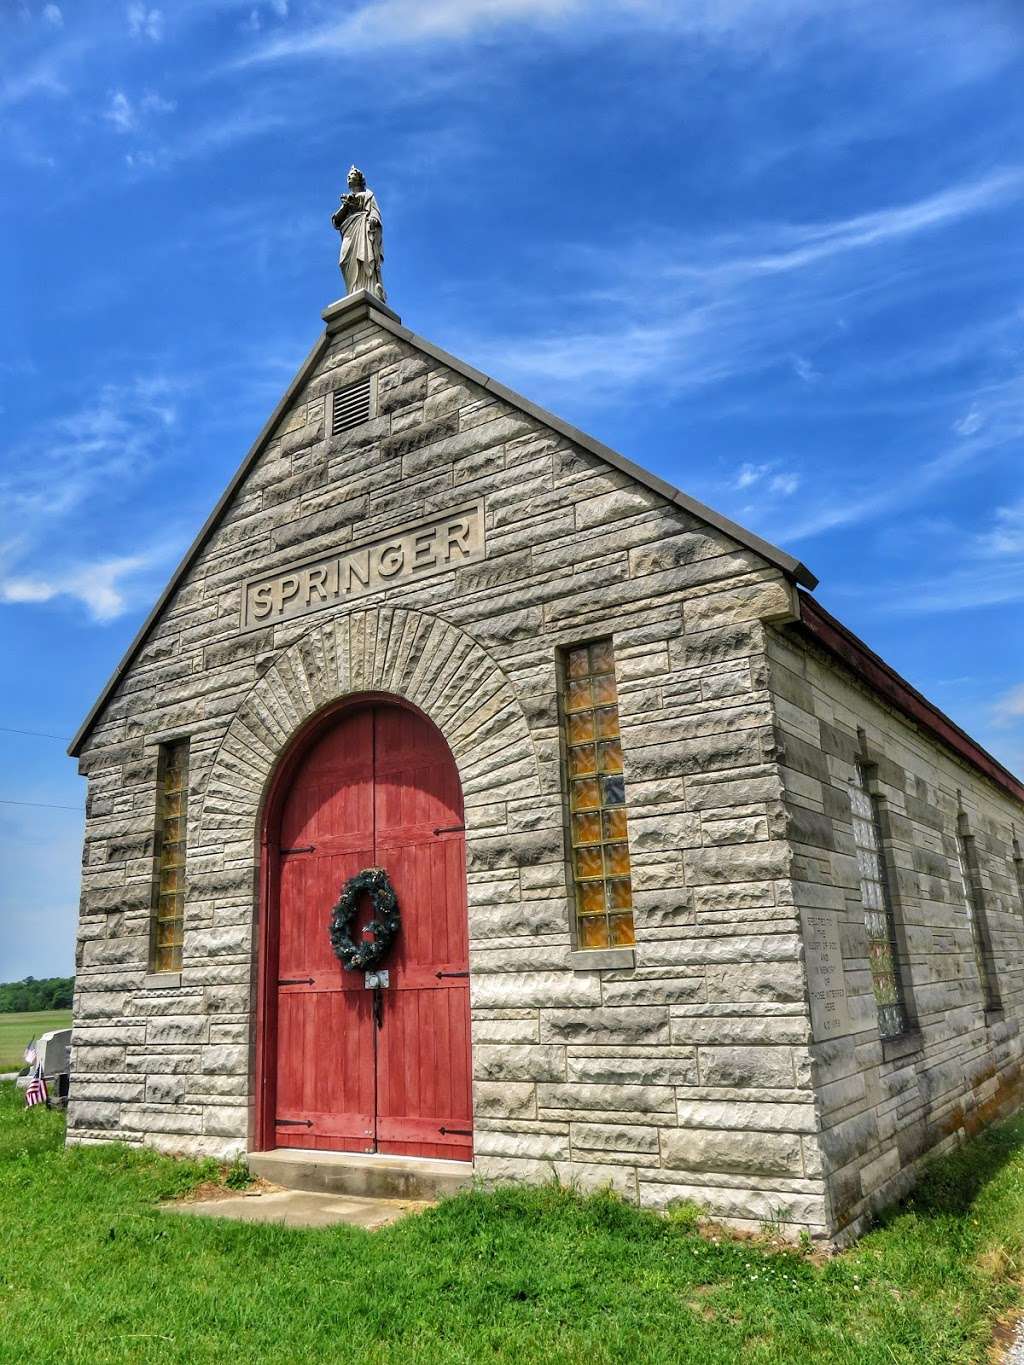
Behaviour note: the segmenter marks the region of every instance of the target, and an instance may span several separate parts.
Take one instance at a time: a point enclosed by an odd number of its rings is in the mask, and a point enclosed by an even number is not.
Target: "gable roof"
[[[330,305],[322,314],[326,326],[225,489],[72,740],[67,751],[70,756],[77,756],[107,701],[137,655],[161,612],[217,527],[235,493],[270,440],[282,416],[309,377],[335,334],[367,319],[431,357],[513,407],[554,430],[574,443],[717,529],[781,569],[788,578],[812,590],[819,580],[797,559],[705,505],[545,409],[402,326],[400,316],[367,291],[360,291]]]

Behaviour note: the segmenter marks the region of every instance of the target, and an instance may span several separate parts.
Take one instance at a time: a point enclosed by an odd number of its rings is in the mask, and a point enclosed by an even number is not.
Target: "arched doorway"
[[[258,1062],[258,1146],[469,1159],[472,1155],[471,1065],[463,796],[455,761],[441,733],[423,714],[389,697],[372,697],[334,712],[300,737],[271,792],[264,826],[260,1044]],[[364,971],[344,971],[327,938],[330,912],[347,878],[371,865],[385,868],[398,895],[402,927],[385,964],[389,984],[382,990],[367,989]]]

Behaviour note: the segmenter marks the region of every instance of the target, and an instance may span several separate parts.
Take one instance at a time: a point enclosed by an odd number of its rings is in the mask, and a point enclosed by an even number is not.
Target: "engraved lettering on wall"
[[[817,1041],[843,1036],[851,1031],[848,1000],[845,984],[839,917],[835,912],[802,907],[801,915],[813,1039]]]
[[[351,598],[455,569],[485,557],[484,513],[482,500],[427,523],[419,522],[392,531],[366,543],[249,580],[244,586],[241,625],[242,630],[286,620],[323,608],[340,605]]]

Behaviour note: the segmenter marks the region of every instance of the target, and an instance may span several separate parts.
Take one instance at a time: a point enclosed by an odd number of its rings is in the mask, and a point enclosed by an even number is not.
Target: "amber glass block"
[[[568,752],[569,770],[571,776],[577,776],[596,773],[597,756],[594,744],[587,744],[569,748]],[[611,771],[606,768],[602,771]]]
[[[601,845],[583,845],[577,848],[574,853],[576,877],[580,879],[593,878],[602,878],[603,872]]]
[[[602,641],[569,650],[566,660],[563,703],[566,731],[573,874],[575,885],[579,947],[595,948],[634,942],[623,752],[619,734],[619,721],[612,641]]]
[[[602,836],[601,814],[597,813],[586,812],[573,814],[572,819],[572,841],[574,845],[579,844],[599,843]]]
[[[600,881],[577,883],[577,905],[578,911],[581,915],[588,914],[603,913],[605,906],[604,884]]]
[[[628,878],[624,878],[607,881],[607,895],[609,907],[613,909],[625,909],[632,908],[631,883]]]
[[[579,928],[578,935],[579,947],[584,948],[599,948],[609,946],[608,920],[602,915],[596,916],[581,916],[578,921]]]
[[[598,706],[616,703],[617,697],[614,674],[607,674],[593,678],[593,699],[594,705]]]
[[[601,816],[602,824],[602,836],[606,841],[619,840],[625,840],[627,836],[627,822],[626,811],[624,806],[603,811]]]
[[[608,844],[604,846],[606,875],[610,877],[617,877],[628,876],[630,872],[630,864],[627,844]]]
[[[599,739],[608,738],[616,738],[619,734],[619,723],[617,707],[610,707],[595,711],[593,719],[594,732]]]
[[[632,945],[635,941],[633,918],[631,914],[615,914],[608,917],[609,940],[613,946],[625,946]]]
[[[591,683],[589,679],[570,680],[568,688],[567,703],[566,707],[567,711],[572,712],[591,708],[593,704]]]
[[[584,647],[569,651],[567,662],[567,673],[569,678],[587,677],[590,672],[588,649]]]
[[[571,782],[570,788],[571,810],[579,810],[596,809],[601,805],[599,781],[595,778],[585,778]]]
[[[596,643],[590,646],[590,671],[595,674],[604,673],[614,673],[614,652],[612,642],[609,640]]]
[[[594,736],[594,726],[595,720],[593,711],[568,715],[568,738],[570,745],[573,745],[593,740]]]

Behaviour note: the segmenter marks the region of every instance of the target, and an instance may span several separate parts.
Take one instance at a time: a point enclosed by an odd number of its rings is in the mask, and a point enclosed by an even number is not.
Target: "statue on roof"
[[[363,173],[353,165],[347,174],[348,192],[341,196],[340,206],[332,216],[331,223],[342,235],[339,264],[346,286],[346,295],[366,289],[384,302],[387,297],[380,277],[383,258],[382,221],[375,195],[367,186]]]

